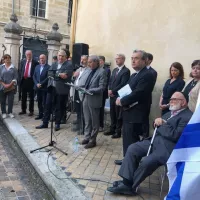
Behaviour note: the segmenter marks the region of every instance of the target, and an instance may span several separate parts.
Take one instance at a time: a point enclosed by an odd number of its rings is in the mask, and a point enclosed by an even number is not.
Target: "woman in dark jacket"
[[[159,106],[162,111],[162,115],[163,115],[169,111],[169,102],[171,97],[174,92],[178,91],[182,91],[185,85],[184,77],[184,73],[183,66],[178,62],[173,62],[169,70],[170,77],[171,78],[167,80],[163,88],[163,90],[162,94],[160,98]]]

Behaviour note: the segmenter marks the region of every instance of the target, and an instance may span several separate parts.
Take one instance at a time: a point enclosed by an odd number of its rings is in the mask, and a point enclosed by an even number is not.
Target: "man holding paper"
[[[123,115],[122,113],[123,121],[123,126],[122,124],[123,132],[123,152],[125,157],[128,146],[134,143],[139,141],[139,135],[142,135],[143,131],[143,123],[147,120],[149,113],[148,114],[149,106],[148,102],[150,101],[151,95],[154,85],[154,79],[153,75],[146,67],[146,59],[147,55],[145,51],[139,50],[135,50],[133,53],[131,58],[132,62],[132,66],[136,73],[132,74],[130,78],[127,86],[119,91],[119,97],[116,101],[116,105],[122,106],[123,110]],[[120,165],[123,162],[120,160],[116,160],[115,163]]]

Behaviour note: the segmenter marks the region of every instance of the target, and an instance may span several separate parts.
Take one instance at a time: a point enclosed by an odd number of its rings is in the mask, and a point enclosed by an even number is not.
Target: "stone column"
[[[10,22],[5,25],[4,30],[6,34],[5,35],[5,44],[6,49],[5,53],[11,55],[12,61],[12,62],[17,69],[18,67],[20,53],[19,50],[21,37],[20,35],[23,31],[22,27],[18,24],[16,23],[18,20],[16,15],[14,14],[12,14],[10,18]]]
[[[57,23],[54,23],[52,27],[51,33],[50,31],[47,35],[48,55],[48,64],[50,65],[52,64],[52,60],[53,56],[56,56],[60,48],[61,44],[60,42],[62,41],[63,37],[58,31],[59,27]]]

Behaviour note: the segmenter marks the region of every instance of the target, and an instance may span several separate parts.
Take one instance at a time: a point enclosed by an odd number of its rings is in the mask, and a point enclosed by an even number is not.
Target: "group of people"
[[[135,72],[131,75],[130,71],[124,64],[126,59],[124,54],[117,54],[115,58],[116,66],[111,73],[109,66],[105,64],[105,57],[94,55],[82,55],[79,68],[75,71],[69,58],[69,51],[63,50],[59,50],[54,62],[50,67],[47,63],[46,56],[42,54],[39,58],[39,63],[32,58],[32,53],[29,49],[26,53],[26,59],[22,61],[18,71],[12,64],[10,55],[4,55],[3,59],[4,63],[0,67],[0,82],[2,118],[6,118],[6,100],[8,96],[8,113],[10,117],[14,117],[12,110],[15,91],[19,84],[22,99],[20,116],[26,114],[27,110],[27,96],[29,96],[29,116],[33,116],[34,110],[34,94],[37,93],[38,109],[39,113],[35,120],[42,119],[42,124],[36,127],[37,129],[48,128],[50,116],[55,117],[55,131],[60,130],[60,124],[66,123],[66,107],[68,98],[70,94],[70,84],[74,84],[71,88],[76,114],[76,119],[73,123],[73,130],[77,131],[81,130],[84,135],[84,139],[80,142],[86,149],[95,147],[98,133],[103,131],[105,136],[111,136],[113,139],[118,138],[123,134],[123,151],[124,159],[120,160],[115,160],[115,164],[121,165],[119,175],[124,179],[113,183],[113,187],[109,187],[108,191],[116,193],[134,195],[137,187],[146,177],[150,175],[160,166],[165,164],[180,136],[182,131],[190,119],[195,109],[200,88],[200,60],[196,60],[192,63],[190,76],[193,78],[185,85],[184,76],[184,71],[182,65],[177,62],[172,63],[169,70],[169,78],[165,84],[160,98],[159,105],[162,117],[158,118],[154,121],[154,125],[157,129],[155,140],[150,155],[141,161],[142,157],[146,155],[150,144],[149,131],[149,117],[152,101],[152,94],[157,78],[157,73],[151,66],[153,59],[153,55],[142,50],[134,50],[131,57],[131,65]],[[111,124],[109,130],[104,131],[104,111],[105,103],[108,97],[110,100],[110,112]],[[118,91],[128,84],[132,92],[125,96],[120,97]]]

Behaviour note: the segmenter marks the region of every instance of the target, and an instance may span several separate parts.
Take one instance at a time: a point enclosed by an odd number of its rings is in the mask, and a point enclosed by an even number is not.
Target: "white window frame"
[[[32,0],[31,9],[31,14],[32,16],[40,18],[44,18],[45,19],[47,15],[47,0]],[[33,1],[37,1],[37,10],[36,8],[37,13],[33,13],[33,9],[35,9],[33,6]],[[45,2],[45,9],[41,9],[39,8],[40,2]],[[39,16],[39,10],[43,10],[45,12],[45,16],[43,17],[44,16]]]

